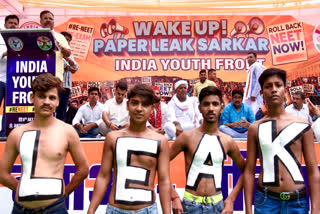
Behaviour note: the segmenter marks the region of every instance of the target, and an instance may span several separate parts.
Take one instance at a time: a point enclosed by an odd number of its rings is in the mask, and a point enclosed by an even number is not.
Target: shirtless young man
[[[128,214],[137,213],[141,214],[148,213],[157,213],[157,207],[155,202],[154,183],[155,174],[158,173],[158,182],[160,194],[160,198],[163,214],[170,214],[170,190],[169,167],[169,151],[167,139],[162,135],[157,133],[146,127],[146,123],[153,108],[154,97],[152,88],[146,85],[138,84],[131,89],[128,93],[128,99],[127,106],[130,118],[130,125],[124,129],[108,133],[106,137],[102,159],[101,167],[95,183],[94,190],[88,212],[88,214],[93,214],[104,196],[108,186],[113,168],[113,179],[111,192],[107,209],[108,214],[115,213]]]
[[[259,154],[261,166],[260,173],[256,187],[254,207],[254,213],[258,214],[263,213],[282,214],[286,213],[293,214],[308,213],[308,202],[306,196],[306,189],[303,177],[300,170],[303,155],[307,168],[307,172],[311,202],[311,214],[319,214],[320,192],[320,187],[319,183],[320,179],[314,149],[314,138],[308,122],[301,118],[296,117],[286,112],[283,103],[285,95],[286,73],[281,69],[271,68],[264,71],[259,79],[261,89],[267,109],[267,114],[260,120],[253,123],[249,128],[248,133],[247,156],[247,162],[244,173],[244,183],[246,210],[247,214],[252,214],[252,202],[257,155]]]
[[[40,75],[34,79],[31,85],[32,90],[31,99],[34,105],[35,117],[33,121],[29,123],[14,129],[8,137],[4,153],[0,162],[0,182],[12,190],[16,192],[14,205],[12,214],[29,213],[63,214],[68,212],[65,205],[65,194],[68,195],[75,190],[78,185],[85,179],[89,171],[87,161],[82,148],[77,134],[73,127],[55,118],[53,114],[59,103],[58,95],[58,91],[62,90],[61,81],[49,73],[45,73]],[[66,188],[63,180],[63,174],[65,159],[69,151],[77,168],[77,170]],[[14,163],[18,155],[20,155],[22,164],[22,175],[19,181],[13,176],[10,173]]]
[[[241,176],[238,181],[232,192],[224,202],[221,190],[222,169],[226,155],[229,155],[241,171],[244,169],[245,161],[241,154],[237,145],[231,137],[219,131],[218,126],[218,120],[223,108],[221,91],[212,85],[201,90],[199,97],[199,109],[203,117],[203,124],[199,127],[182,133],[173,144],[170,149],[170,160],[174,159],[183,150],[185,158],[186,184],[184,196],[182,204],[183,210],[181,208],[181,201],[172,187],[173,212],[202,213],[233,213],[233,204],[237,196],[241,190],[243,181]]]

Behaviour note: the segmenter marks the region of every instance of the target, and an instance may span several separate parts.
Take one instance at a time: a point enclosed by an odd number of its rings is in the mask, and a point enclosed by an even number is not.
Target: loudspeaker
[[[107,25],[107,23],[103,23],[100,28],[100,33],[102,38],[104,38],[108,36],[109,35],[115,34],[117,33],[121,33],[121,37],[122,37],[130,32],[129,31],[126,27],[119,25],[115,19],[111,19]]]
[[[259,35],[263,33],[265,29],[264,23],[261,19],[257,17],[253,17],[249,22],[248,25],[248,29],[249,29],[247,33],[248,34],[254,34]]]
[[[243,22],[241,21],[237,21],[234,26],[234,29],[230,32],[230,36],[232,37],[237,35],[238,34],[242,34],[246,33],[247,29],[247,25]]]

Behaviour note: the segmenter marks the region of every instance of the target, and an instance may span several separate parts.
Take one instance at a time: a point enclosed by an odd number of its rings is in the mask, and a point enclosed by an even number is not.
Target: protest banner
[[[299,91],[303,92],[303,88],[300,84],[300,86],[297,86],[289,88],[289,91],[291,98],[295,92]]]
[[[172,97],[173,85],[173,83],[168,83],[170,82],[165,83],[161,83],[157,82],[156,81],[155,86],[158,86],[160,89],[160,93],[161,97]]]
[[[33,105],[30,100],[31,88],[31,82],[36,76],[42,73],[51,73],[55,76],[56,59],[54,39],[49,29],[13,29],[8,30],[2,30],[0,31],[6,43],[8,51],[7,60],[7,74],[6,107],[5,111],[6,113],[6,135],[14,128],[30,121],[33,116]]]
[[[304,37],[303,23],[298,21],[293,22],[289,22],[270,26],[267,27],[271,49],[272,60],[274,65],[277,65],[289,63],[303,61],[307,60],[308,56],[307,55],[306,43]]]
[[[312,84],[304,84],[303,87],[303,91],[306,93],[313,94],[314,92],[314,85]]]
[[[86,59],[89,51],[90,45],[92,39],[92,35],[94,30],[94,26],[86,25],[80,23],[70,22],[68,23],[67,32],[72,35],[72,39],[70,43],[70,46],[72,51],[72,55],[76,58],[82,59]]]
[[[82,96],[82,94],[81,87],[79,86],[75,86],[77,87],[72,87],[71,90],[71,97],[72,99]]]

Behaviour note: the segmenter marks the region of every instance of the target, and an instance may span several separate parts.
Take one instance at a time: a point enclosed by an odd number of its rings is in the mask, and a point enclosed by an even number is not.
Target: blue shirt
[[[226,106],[223,111],[221,115],[221,125],[223,125],[227,123],[233,123],[236,121],[241,121],[241,117],[244,117],[247,121],[251,123],[255,121],[254,113],[253,112],[251,108],[247,105],[242,103],[241,106],[239,113],[235,108],[232,102]],[[232,129],[240,133],[242,133],[248,130],[248,127],[232,127]]]

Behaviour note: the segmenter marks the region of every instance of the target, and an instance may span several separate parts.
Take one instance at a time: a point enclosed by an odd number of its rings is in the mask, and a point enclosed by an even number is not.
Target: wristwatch
[[[315,122],[320,116],[319,114],[316,114],[312,116],[312,121]]]

